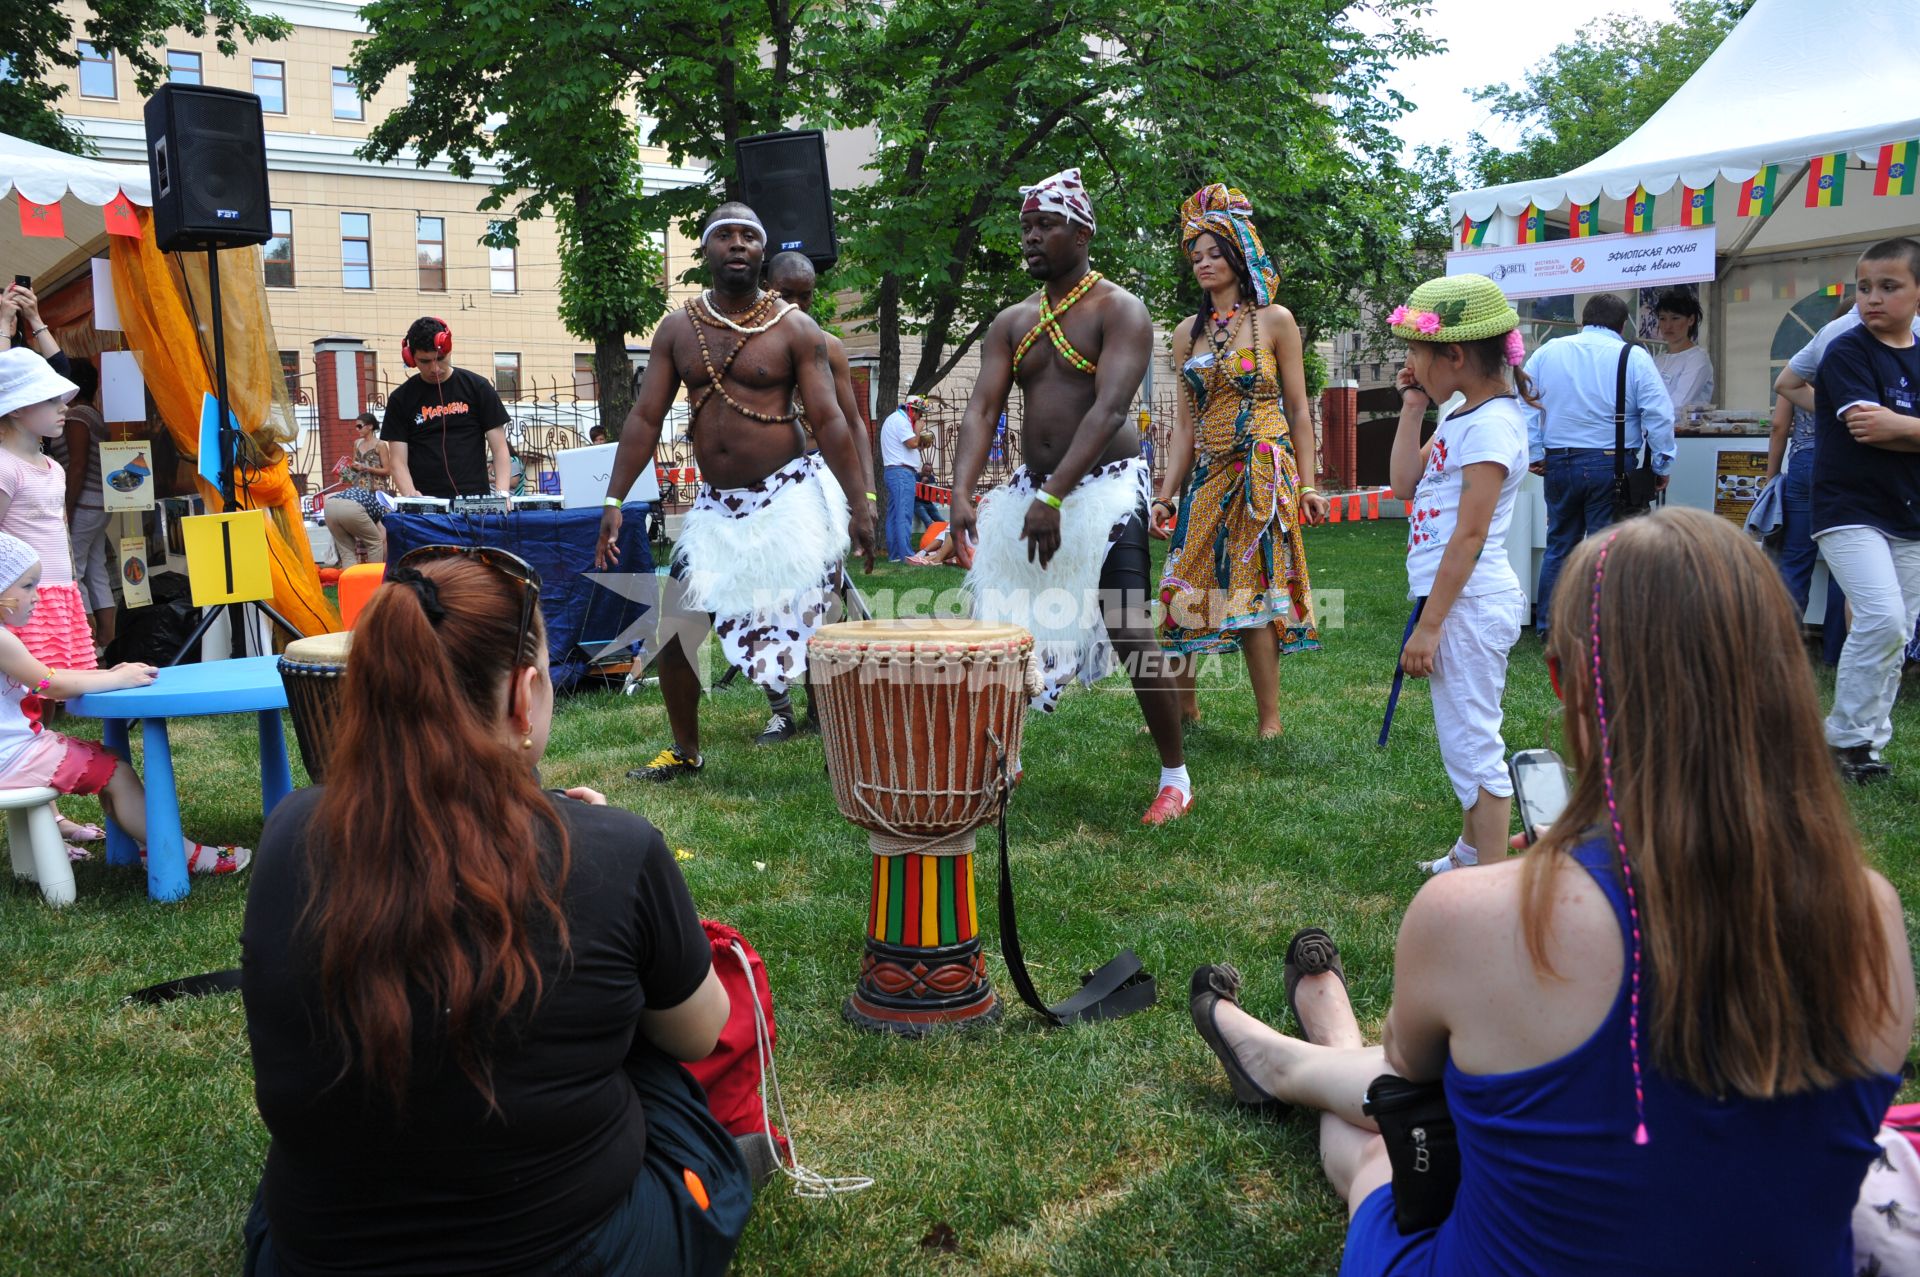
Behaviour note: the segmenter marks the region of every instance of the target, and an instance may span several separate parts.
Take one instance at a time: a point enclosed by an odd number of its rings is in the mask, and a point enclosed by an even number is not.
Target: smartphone
[[[1554,751],[1546,749],[1517,751],[1510,760],[1509,768],[1526,844],[1531,846],[1536,838],[1536,830],[1551,826],[1563,812],[1570,798],[1570,782],[1565,764]]]
[[[31,290],[32,285],[32,276],[25,274],[16,274],[14,277],[14,282],[17,286]]]

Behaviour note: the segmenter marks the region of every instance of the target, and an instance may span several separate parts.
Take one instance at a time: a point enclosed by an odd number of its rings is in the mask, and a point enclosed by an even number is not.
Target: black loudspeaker
[[[823,132],[808,129],[742,138],[736,142],[736,165],[742,200],[753,208],[765,225],[768,233],[767,258],[781,251],[799,251],[808,257],[820,272],[832,267],[838,255]]]
[[[261,101],[255,94],[220,88],[170,83],[162,85],[144,106],[156,242],[164,252],[264,244],[272,235]]]

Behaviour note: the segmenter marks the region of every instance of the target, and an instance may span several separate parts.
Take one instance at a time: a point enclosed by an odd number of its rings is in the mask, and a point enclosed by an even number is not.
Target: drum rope
[[[770,1029],[765,1008],[757,995],[749,998],[753,1007],[756,1050],[763,1076],[760,1097],[763,1120],[770,1137],[774,1128],[768,1107],[767,1092],[772,1091],[780,1122],[779,1129],[784,1130],[787,1138],[787,1152],[784,1158],[778,1156],[778,1144],[775,1140],[776,1163],[781,1171],[794,1181],[794,1194],[801,1198],[819,1199],[862,1191],[875,1185],[874,1178],[862,1175],[828,1177],[802,1165],[797,1152],[797,1140],[791,1120],[787,1112],[774,1061]],[[756,987],[751,964],[742,946],[736,941],[729,946],[742,967],[749,991]]]

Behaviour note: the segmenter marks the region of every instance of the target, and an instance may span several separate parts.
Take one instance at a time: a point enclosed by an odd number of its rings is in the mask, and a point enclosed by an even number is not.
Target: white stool
[[[58,793],[48,786],[16,789],[0,789],[0,809],[6,812],[9,844],[14,875],[37,881],[48,904],[57,907],[72,903],[77,897],[71,866],[57,823],[53,805]]]

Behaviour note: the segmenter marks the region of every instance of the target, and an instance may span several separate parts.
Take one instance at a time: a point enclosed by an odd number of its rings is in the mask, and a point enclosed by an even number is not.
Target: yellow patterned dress
[[[1241,647],[1238,631],[1275,623],[1282,653],[1318,649],[1304,541],[1296,515],[1299,481],[1273,357],[1265,347],[1230,351],[1217,360],[1209,351],[1189,360],[1181,372],[1195,404],[1196,431],[1193,468],[1180,504],[1161,583],[1161,599],[1166,608],[1159,640],[1164,649],[1187,654],[1232,652]]]

